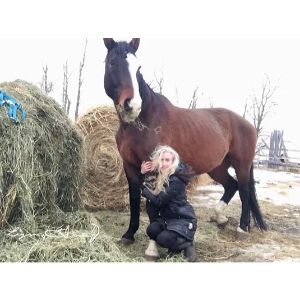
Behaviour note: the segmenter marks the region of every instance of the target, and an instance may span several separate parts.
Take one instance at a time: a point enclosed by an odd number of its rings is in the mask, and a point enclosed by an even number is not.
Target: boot
[[[191,245],[184,249],[184,253],[185,257],[188,262],[194,262],[196,260],[196,256],[195,243],[193,242],[192,241]]]
[[[189,241],[185,238],[181,237],[177,237],[176,244],[174,246],[174,250],[178,250],[180,251],[185,249],[191,242]]]
[[[145,259],[148,261],[155,261],[159,258],[159,254],[156,241],[150,239],[148,247],[145,252]]]
[[[192,244],[192,243],[185,238],[181,237],[177,237],[177,239],[175,245],[173,247],[168,249],[168,255],[172,257],[173,256],[181,253],[181,251],[185,249]]]

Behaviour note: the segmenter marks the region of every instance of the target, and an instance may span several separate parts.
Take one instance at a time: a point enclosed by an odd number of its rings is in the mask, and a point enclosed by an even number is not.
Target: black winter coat
[[[173,175],[170,176],[169,181],[169,185],[165,187],[165,191],[160,193],[156,196],[151,193],[147,187],[143,188],[142,194],[151,204],[159,209],[159,213],[165,224],[168,230],[171,230],[176,232],[189,240],[193,240],[197,225],[196,215],[192,206],[187,200],[186,191],[186,187],[194,173],[189,166],[181,162]]]

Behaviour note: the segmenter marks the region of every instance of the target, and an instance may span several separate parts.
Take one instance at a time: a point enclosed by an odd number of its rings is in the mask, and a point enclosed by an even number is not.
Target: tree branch
[[[75,121],[77,120],[78,116],[80,101],[81,91],[81,87],[83,82],[82,77],[82,73],[85,63],[86,52],[88,40],[86,39],[84,52],[82,61],[80,62],[79,69],[79,75],[78,88],[77,97],[75,113]]]

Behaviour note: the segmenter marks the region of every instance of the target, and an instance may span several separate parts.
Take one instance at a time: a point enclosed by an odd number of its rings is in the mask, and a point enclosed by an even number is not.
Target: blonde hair
[[[164,185],[169,185],[169,178],[173,173],[174,175],[175,171],[179,164],[180,160],[178,153],[171,147],[166,145],[158,145],[152,153],[150,158],[153,163],[153,171],[157,171],[158,175],[156,181],[156,189],[155,189],[158,193],[165,190]],[[172,155],[173,161],[170,167],[162,171],[161,170],[161,161],[162,155],[165,153],[169,153]]]

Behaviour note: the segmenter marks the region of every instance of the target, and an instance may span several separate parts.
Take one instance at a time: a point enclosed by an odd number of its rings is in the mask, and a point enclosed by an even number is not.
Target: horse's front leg
[[[127,167],[128,168],[124,168],[127,177],[129,189],[130,212],[130,220],[129,227],[125,234],[122,236],[121,243],[124,245],[128,245],[133,243],[134,241],[134,235],[138,229],[139,227],[140,208],[141,196],[141,180],[139,171],[130,169]],[[132,172],[135,171],[134,173]]]

